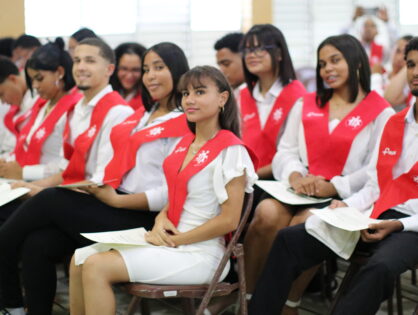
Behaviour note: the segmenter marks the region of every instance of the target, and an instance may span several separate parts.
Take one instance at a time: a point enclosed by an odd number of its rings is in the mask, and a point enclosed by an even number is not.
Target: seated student
[[[370,91],[370,69],[365,52],[359,41],[349,34],[326,38],[319,46],[317,52],[317,92],[308,94],[298,101],[290,112],[285,130],[272,163],[274,176],[278,180],[288,183],[298,193],[313,196],[346,198],[362,188],[366,181],[364,173],[372,153],[372,144],[376,142],[386,121],[394,112],[388,103],[375,92]],[[289,226],[304,222],[310,213],[306,207],[289,205],[272,198],[266,198],[257,206],[254,218],[251,223],[245,239],[247,280],[249,292],[254,289],[255,282],[263,266],[277,231]],[[323,204],[314,207],[323,208]]]
[[[212,67],[195,67],[183,77],[179,88],[183,91],[182,106],[186,114],[192,132],[184,137],[163,164],[169,192],[169,202],[157,217],[153,228],[145,237],[150,246],[140,247],[113,247],[117,250],[101,252],[87,258],[84,253],[85,249],[77,250],[71,264],[70,275],[70,308],[72,314],[115,314],[115,301],[111,287],[112,283],[131,281],[165,284],[202,284],[210,282],[225,250],[224,235],[234,230],[239,223],[244,193],[252,190],[252,185],[257,178],[248,152],[239,137],[239,125],[238,110],[229,85],[220,71]],[[229,268],[225,268],[222,278],[224,278]],[[91,249],[97,249],[98,245],[92,245]]]
[[[77,31],[73,33],[70,37],[68,41],[68,51],[71,57],[74,58],[75,47],[83,40],[87,38],[98,38],[94,31],[88,28],[82,28]]]
[[[160,43],[145,51],[143,69],[143,99],[146,110],[140,108],[123,122],[113,128],[110,136],[111,148],[109,152],[111,160],[104,170],[103,182],[109,182],[108,185],[84,188],[89,194],[82,193],[61,188],[51,188],[43,191],[17,209],[14,215],[0,228],[0,247],[8,256],[7,265],[0,261],[0,274],[12,275],[7,281],[0,277],[0,286],[9,292],[9,288],[18,288],[17,267],[18,256],[22,257],[23,282],[25,289],[25,298],[30,314],[46,315],[51,313],[56,284],[55,263],[67,255],[71,255],[77,247],[88,245],[90,241],[80,236],[80,232],[89,232],[124,229],[142,226],[151,228],[157,211],[161,210],[167,201],[167,191],[162,170],[162,163],[181,137],[188,132],[187,122],[184,114],[176,108],[180,106],[181,94],[176,88],[180,78],[188,69],[188,63],[183,51],[173,43]],[[6,300],[13,306],[12,302],[21,299],[17,293]]]
[[[17,67],[9,58],[0,56],[0,133],[0,154],[12,152],[14,150],[19,131],[23,128],[30,114],[30,110],[38,98],[37,94],[30,91],[27,87],[24,76],[20,75]]]
[[[244,35],[243,33],[229,33],[221,38],[215,43],[214,48],[216,51],[216,60],[219,67],[221,71],[227,79],[233,90],[233,93],[238,103],[240,91],[245,87],[245,81],[243,69],[243,65],[242,56],[240,52],[240,45]]]
[[[39,39],[33,36],[25,34],[23,34],[14,41],[12,51],[12,60],[16,65],[20,71],[24,69],[27,61],[31,56],[36,49],[42,45]]]
[[[353,278],[347,292],[337,303],[335,314],[375,314],[383,300],[391,296],[394,281],[397,276],[410,268],[414,268],[418,263],[418,225],[418,192],[416,188],[418,175],[418,151],[416,137],[418,126],[418,104],[390,117],[384,128],[380,141],[376,146],[367,172],[368,181],[362,190],[340,201],[333,201],[332,207],[349,206],[365,211],[374,204],[371,216],[385,221],[369,225],[369,229],[361,230],[361,239],[356,246],[368,248],[372,254],[368,261]],[[250,314],[278,314],[286,301],[293,280],[302,272],[329,257],[335,256],[334,252],[324,244],[309,234],[305,229],[305,225],[301,224],[280,231],[275,240],[263,271],[257,284],[255,292],[250,304]],[[418,38],[414,38],[408,44],[405,51],[408,72],[407,77],[410,88],[414,95],[418,95]],[[354,245],[343,242],[338,249],[349,257],[354,249]],[[351,250],[344,250],[348,246]]]
[[[0,39],[0,54],[1,56],[5,56],[11,58],[12,56],[12,52],[13,44],[15,40],[13,37],[3,37],[1,38]]]
[[[118,91],[128,104],[135,110],[143,106],[140,89],[141,75],[142,56],[146,49],[141,44],[131,42],[133,43],[125,43],[121,44],[115,49],[116,65],[115,71],[112,76],[110,82],[114,90]]]
[[[296,100],[306,93],[302,84],[296,78],[292,62],[285,39],[281,31],[271,24],[254,25],[245,35],[242,42],[244,71],[247,87],[241,91],[240,100],[240,106],[243,125],[243,141],[254,150],[259,159],[258,176],[262,179],[267,179],[272,177],[271,163],[277,148],[277,144],[289,112]]]
[[[81,94],[68,94],[68,92],[75,84],[71,71],[73,62],[68,53],[63,50],[65,44],[61,38],[57,38],[55,43],[49,43],[37,49],[27,63],[25,69],[27,85],[31,91],[35,89],[41,98],[34,105],[27,123],[21,131],[14,151],[4,160],[0,159],[0,177],[30,181],[42,179],[59,172],[59,165],[62,158],[60,151],[63,144],[63,134],[67,112],[72,109],[82,96]]]

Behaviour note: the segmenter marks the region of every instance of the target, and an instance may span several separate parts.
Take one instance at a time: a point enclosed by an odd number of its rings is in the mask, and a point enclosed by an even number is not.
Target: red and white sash
[[[18,136],[18,131],[14,122],[14,117],[19,110],[19,106],[17,105],[10,105],[10,107],[8,111],[4,117],[4,124],[7,129],[17,138]]]
[[[82,94],[76,94],[69,94],[62,97],[53,108],[49,114],[33,134],[29,144],[26,146],[26,139],[32,128],[38,116],[39,112],[45,105],[46,101],[36,103],[31,110],[31,115],[27,124],[23,128],[20,133],[14,152],[16,159],[21,166],[31,165],[35,165],[40,163],[43,144],[53,131],[59,119],[75,106],[77,102],[81,99]]]
[[[196,136],[192,133],[187,134],[179,143],[174,150],[172,154],[165,159],[163,166],[168,188],[168,198],[169,202],[168,217],[171,222],[176,226],[178,225],[185,201],[188,193],[187,188],[188,180],[203,169],[219,155],[221,151],[230,146],[235,145],[244,145],[242,141],[231,132],[226,130],[220,130],[216,136],[210,140],[200,149],[192,160],[187,164],[183,170],[180,170],[182,166],[190,146]],[[253,161],[255,169],[257,166],[257,158],[251,150],[247,149]]]
[[[138,92],[129,102],[128,100],[128,105],[132,107],[135,111],[139,109],[139,108],[143,108],[142,98],[141,93]]]
[[[278,135],[283,124],[286,120],[288,114],[297,99],[303,96],[307,92],[300,81],[294,80],[283,88],[283,90],[277,98],[271,110],[263,130],[262,130],[256,102],[247,88],[242,89],[240,96],[241,115],[243,124],[242,129],[242,140],[257,154],[259,161],[259,168],[271,164],[273,158],[277,148]]]
[[[409,106],[414,106],[414,105],[416,101],[416,97],[413,96],[411,92],[409,92],[406,100],[406,105]]]
[[[320,175],[329,180],[335,176],[341,175],[350,151],[352,143],[357,135],[382,112],[385,108],[391,106],[382,98],[376,92],[372,91],[348,114],[344,118],[333,131],[329,134],[329,102],[321,109],[316,102],[316,93],[311,93],[304,96],[302,116],[308,161],[309,173],[319,176]]]
[[[173,138],[182,137],[190,131],[187,124],[186,116],[183,114],[175,118],[170,119],[161,123],[141,130],[131,135],[132,130],[136,127],[143,116],[144,112],[144,108],[142,107],[120,124],[113,128],[110,135],[110,140],[112,144],[114,154],[112,159],[106,167],[103,181],[115,188],[119,187],[121,181],[124,175],[136,165],[136,155],[139,148],[145,143],[154,141],[161,138]]]
[[[370,45],[370,53],[369,62],[370,66],[372,66],[378,63],[382,64],[383,58],[383,46],[378,44],[373,41],[372,42]]]
[[[70,133],[69,118],[67,121],[64,133],[64,145],[65,157],[69,159],[69,163],[62,175],[63,179],[63,184],[68,184],[85,180],[85,168],[89,151],[93,143],[101,129],[103,123],[108,113],[114,106],[126,104],[125,102],[118,92],[113,91],[101,98],[94,108],[90,120],[89,128],[86,130],[75,139],[73,148],[69,143]]]
[[[412,199],[418,198],[418,162],[414,164],[410,170],[395,179],[393,177],[393,168],[397,163],[401,155],[405,128],[405,118],[409,108],[405,108],[404,110],[391,117],[388,121],[383,131],[379,147],[379,154],[376,167],[379,187],[380,191],[379,199],[375,202],[371,217],[378,218],[382,213],[391,208]]]

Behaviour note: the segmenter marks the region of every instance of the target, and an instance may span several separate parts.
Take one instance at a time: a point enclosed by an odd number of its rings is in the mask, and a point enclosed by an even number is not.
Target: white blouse
[[[162,167],[164,159],[169,155],[180,139],[181,138],[160,138],[142,145],[138,150],[136,156],[136,166],[128,172],[124,177],[118,190],[128,193],[134,193],[145,192],[150,209],[156,211],[160,211],[167,202],[167,190],[164,173]],[[136,128],[133,129],[132,134],[141,130],[156,125],[173,118],[180,116],[182,112],[176,110],[155,119],[147,125],[147,123],[153,111],[146,112],[138,124]],[[113,149],[112,154],[113,157]]]
[[[267,93],[263,96],[260,91],[259,81],[256,83],[253,90],[253,96],[256,102],[257,107],[261,126],[262,130],[267,122],[267,119],[272,109],[277,98],[280,94],[283,88],[281,82],[278,80],[276,80]]]
[[[130,106],[122,105],[117,105],[108,112],[99,132],[96,137],[89,151],[87,158],[86,166],[85,170],[86,174],[86,179],[96,183],[101,183],[103,179],[105,166],[110,162],[112,155],[112,148],[109,136],[112,128],[123,121],[134,112]],[[70,144],[74,145],[75,139],[81,134],[89,128],[91,116],[94,108],[101,98],[112,91],[111,85],[107,85],[106,87],[92,98],[88,104],[83,104],[84,100],[84,97],[77,103],[70,118]],[[65,160],[67,162],[62,162],[60,167],[63,171],[67,166],[68,162]],[[61,150],[62,157],[64,155],[63,150]]]
[[[340,197],[345,198],[360,190],[364,185],[367,179],[364,175],[371,157],[374,146],[379,138],[385,123],[394,113],[393,109],[389,107],[381,112],[376,119],[365,127],[354,139],[347,159],[342,172],[341,176],[335,176],[331,180]],[[289,177],[292,172],[298,172],[305,176],[308,172],[308,163],[302,116],[303,100],[302,98],[297,101],[289,114],[286,126],[283,135],[280,140],[277,151],[273,159],[272,166],[274,178],[278,180],[288,182]],[[331,132],[341,122],[337,118],[329,122],[329,131]]]
[[[396,178],[404,173],[409,171],[418,160],[418,126],[414,116],[414,107],[411,106],[405,118],[406,123],[401,156],[393,169],[393,177]],[[376,166],[380,141],[376,141],[373,156],[367,169],[367,176],[365,176],[368,180],[366,184],[362,190],[344,200],[345,203],[362,211],[369,209],[378,198],[380,194],[380,190],[378,184]],[[411,231],[418,232],[418,199],[413,199],[392,208],[404,214],[410,215],[410,217],[399,219],[403,224],[405,231]]]

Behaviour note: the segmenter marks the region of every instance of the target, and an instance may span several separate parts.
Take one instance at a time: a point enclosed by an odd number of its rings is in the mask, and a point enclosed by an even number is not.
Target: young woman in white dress
[[[224,235],[234,230],[239,222],[245,192],[251,192],[253,183],[257,178],[249,152],[239,138],[239,121],[237,108],[230,87],[221,72],[213,67],[206,66],[194,68],[183,76],[179,86],[183,94],[182,105],[187,117],[192,132],[183,138],[166,161],[164,167],[169,190],[169,203],[156,218],[154,227],[146,236],[146,240],[150,245],[145,247],[119,246],[104,247],[96,244],[87,248],[90,253],[96,250],[95,254],[85,255],[85,248],[77,250],[71,263],[70,272],[70,298],[71,314],[115,314],[115,300],[111,285],[118,282],[137,281],[146,283],[169,284],[201,284],[210,282],[225,250]],[[226,276],[229,268],[225,268],[222,278]]]

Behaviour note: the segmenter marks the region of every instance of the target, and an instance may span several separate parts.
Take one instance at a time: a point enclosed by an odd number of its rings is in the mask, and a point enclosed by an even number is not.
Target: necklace
[[[216,130],[214,134],[206,141],[203,143],[199,145],[197,145],[197,144],[193,142],[190,146],[191,151],[194,156],[202,147],[203,147],[206,142],[214,138],[218,132],[218,130]]]

